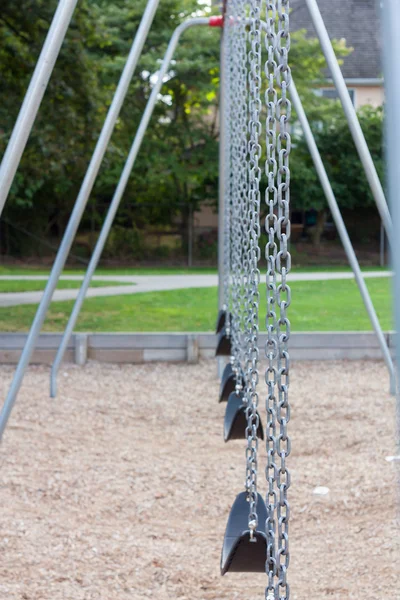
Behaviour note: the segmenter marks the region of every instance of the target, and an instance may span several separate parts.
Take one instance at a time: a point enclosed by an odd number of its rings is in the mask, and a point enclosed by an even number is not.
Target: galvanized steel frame
[[[148,0],[147,4],[133,42],[124,68],[89,165],[59,249],[47,284],[35,316],[23,351],[16,370],[6,399],[0,414],[0,440],[6,426],[27,368],[59,278],[65,263],[84,211],[105,153],[140,55],[160,0]]]
[[[338,93],[349,127],[352,136],[361,161],[372,193],[386,231],[390,245],[392,242],[392,222],[386,198],[370,152],[362,130],[354,107],[352,102],[341,70],[333,49],[326,27],[319,9],[317,0],[305,0],[324,55],[331,73],[334,85]]]
[[[69,319],[59,348],[51,369],[50,380],[50,397],[55,397],[57,388],[56,381],[58,372],[83,303],[93,275],[98,264],[117,211],[121,201],[143,140],[146,131],[166,75],[181,35],[188,29],[194,26],[200,26],[209,25],[209,19],[201,17],[187,19],[175,29],[168,46],[161,65],[156,82],[153,87],[126,161],[116,189],[111,202],[99,236]]]
[[[400,325],[400,171],[399,167],[400,155],[400,108],[399,104],[400,92],[400,5],[398,0],[382,0],[381,5],[383,40],[383,48],[386,100],[386,151],[389,197],[393,220],[393,234],[391,259],[394,269],[394,283],[393,287],[395,326],[395,341],[397,360],[397,382],[400,382],[400,343],[399,339]],[[400,391],[397,385],[397,426],[396,430],[397,436],[397,460],[400,460]],[[400,485],[400,471],[398,471],[399,483]]]
[[[1,215],[28,139],[52,72],[78,0],[60,0],[48,32],[47,36],[36,65],[23,102],[0,166],[0,215]]]
[[[158,4],[158,0],[150,0],[144,14],[105,123],[90,164],[67,229],[61,245],[42,299],[35,317],[4,405],[0,415],[0,438],[4,431],[32,353],[60,274],[63,267],[78,225],[96,176],[135,67]],[[292,100],[302,126],[308,146],[345,250],[367,311],[378,340],[390,374],[392,391],[394,387],[394,365],[360,269],[357,259],[342,218],[321,158],[294,83],[290,91]],[[101,254],[100,245],[100,237],[103,245],[119,202],[117,192],[122,196],[130,171],[127,162],[113,200],[113,210],[109,210],[110,219],[105,221],[98,242],[99,254],[93,254],[87,274],[87,284],[84,294],[82,285],[79,301],[81,306],[92,274]],[[390,217],[382,203],[377,201],[387,231],[390,238],[391,224]],[[223,177],[220,176],[219,213],[219,223],[223,214]],[[219,227],[219,252],[222,257],[223,238]],[[76,322],[80,309],[80,305],[71,315],[70,320]],[[353,105],[346,115],[350,123],[355,113]],[[223,280],[223,264],[220,259],[219,264],[220,281]],[[140,144],[136,149],[132,146],[131,151],[133,158],[132,166]],[[65,338],[60,347],[60,355],[65,351]],[[53,381],[60,362],[58,361],[53,373]],[[69,327],[64,336],[69,339],[71,331]],[[224,145],[224,131],[219,142]],[[309,6],[316,3],[312,0],[306,0]],[[196,24],[206,24],[197,22],[186,26],[180,33],[189,26]],[[221,76],[221,85],[225,85],[222,71]],[[220,175],[223,167],[220,162]],[[220,159],[223,152],[223,147],[220,152]]]

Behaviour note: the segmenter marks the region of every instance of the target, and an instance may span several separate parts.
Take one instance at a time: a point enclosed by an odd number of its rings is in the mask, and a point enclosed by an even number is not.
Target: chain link
[[[238,162],[236,166],[238,173],[238,184],[239,240],[239,250],[238,254],[240,262],[238,266],[239,274],[239,311],[238,320],[240,328],[239,342],[240,364],[240,371],[237,375],[240,388],[246,387],[242,377],[245,354],[245,328],[248,271],[249,267],[249,261],[248,248],[249,244],[248,235],[248,224],[247,213],[249,184],[247,155],[248,151],[248,99],[247,84],[248,74],[247,51],[246,12],[247,0],[237,0],[237,25],[238,53],[236,66],[233,75],[238,80],[238,111],[237,115],[238,123]]]
[[[245,248],[245,241],[247,233],[244,223],[244,209],[247,195],[248,181],[246,169],[247,137],[247,84],[245,0],[233,0],[228,3],[227,9],[225,34],[228,38],[228,78],[229,101],[231,109],[230,128],[230,150],[229,163],[230,167],[229,192],[230,216],[230,259],[231,267],[230,290],[230,300],[232,317],[230,327],[232,350],[231,360],[236,377],[236,390],[238,394],[243,389],[244,383],[242,379],[243,367],[244,330],[245,282],[246,255]]]
[[[233,364],[237,378],[236,392],[243,390],[246,407],[246,473],[245,486],[249,502],[249,529],[252,536],[258,525],[257,506],[257,465],[258,443],[257,433],[259,426],[257,385],[259,381],[258,363],[259,359],[258,339],[259,327],[258,318],[260,273],[258,267],[260,256],[259,242],[260,230],[260,189],[261,169],[259,165],[261,154],[260,138],[261,134],[260,112],[262,107],[261,98],[261,0],[232,0],[229,4],[225,22],[225,33],[229,38],[230,63],[228,85],[231,111],[230,128],[230,183],[229,194],[231,226],[230,237],[232,324],[231,328]],[[246,32],[247,10],[251,13],[249,33]]]
[[[223,94],[223,110],[220,114],[220,119],[223,119],[224,149],[224,168],[223,172],[224,182],[224,227],[223,234],[224,238],[223,251],[223,308],[226,312],[226,325],[229,331],[231,303],[232,305],[230,280],[231,278],[231,264],[230,247],[231,225],[231,209],[230,186],[231,167],[230,162],[230,152],[231,138],[230,133],[231,113],[230,94],[226,92],[226,86],[220,86],[220,94]],[[229,32],[229,28],[226,28],[222,39],[222,53],[223,69],[227,78],[229,71],[230,43]]]
[[[226,304],[232,315],[230,334],[232,342],[232,362],[237,378],[236,391],[244,390],[246,406],[246,489],[249,501],[249,528],[252,533],[258,526],[257,507],[258,404],[259,358],[258,342],[259,324],[259,262],[261,151],[261,53],[261,0],[231,0],[227,5],[224,39],[224,63],[227,80],[227,92],[224,98],[227,151],[225,159],[225,228],[224,260],[225,272],[224,287]],[[290,334],[290,322],[287,316],[292,294],[286,279],[292,265],[288,244],[290,234],[290,180],[289,157],[291,146],[289,127],[291,106],[287,93],[291,78],[288,56],[290,45],[289,22],[289,0],[266,1],[266,29],[265,42],[267,57],[264,68],[266,80],[265,102],[267,110],[266,123],[266,187],[265,196],[267,215],[265,219],[267,275],[266,355],[268,363],[265,375],[267,390],[266,408],[267,412],[266,440],[267,458],[266,474],[267,484],[267,545],[266,568],[268,578],[266,600],[289,600],[290,590],[287,580],[289,561],[289,508],[287,493],[290,486],[290,475],[285,462],[291,451],[287,428],[290,418],[290,407],[288,397],[290,361],[287,346]],[[247,37],[245,25],[248,8],[250,12],[250,29]]]
[[[289,518],[290,512],[287,495],[290,484],[290,474],[286,466],[286,459],[290,453],[290,439],[286,428],[290,419],[290,408],[288,396],[290,361],[287,346],[290,334],[290,322],[287,316],[287,310],[291,301],[291,291],[286,279],[292,265],[288,244],[290,233],[290,180],[289,157],[291,146],[289,127],[291,105],[287,94],[291,79],[288,57],[290,46],[289,19],[289,0],[267,1],[267,28],[265,41],[268,54],[265,66],[267,81],[266,102],[267,108],[266,131],[267,157],[265,169],[267,177],[266,202],[268,211],[265,224],[268,241],[266,247],[267,273],[267,316],[266,320],[267,334],[266,353],[268,364],[265,377],[267,386],[267,431],[266,435],[267,455],[266,477],[268,482],[266,527],[268,539],[266,569],[269,577],[265,595],[267,600],[289,600],[290,588],[287,579],[287,572],[289,564]]]
[[[249,116],[248,127],[249,141],[248,145],[249,167],[248,222],[247,236],[248,242],[247,312],[246,327],[246,413],[247,421],[246,436],[247,440],[246,457],[246,487],[249,503],[249,528],[252,536],[258,524],[257,507],[257,478],[258,444],[257,430],[259,426],[258,405],[259,398],[257,390],[259,379],[258,365],[259,359],[258,339],[259,327],[259,291],[260,273],[258,267],[260,256],[259,240],[260,232],[259,214],[260,210],[260,189],[261,169],[259,165],[261,154],[261,146],[259,141],[261,134],[260,112],[262,107],[261,96],[261,0],[250,0],[250,19],[249,42],[250,47],[248,55],[249,71],[248,83],[249,95]]]

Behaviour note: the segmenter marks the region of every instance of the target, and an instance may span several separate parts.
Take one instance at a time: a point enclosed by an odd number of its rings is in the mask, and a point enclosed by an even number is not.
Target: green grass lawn
[[[76,329],[82,331],[213,331],[216,317],[217,288],[196,288],[183,290],[134,294],[125,296],[90,298],[85,301]],[[302,282],[292,282],[292,304],[288,310],[293,331],[370,331],[371,327],[355,282],[351,280],[340,280],[336,281]],[[370,292],[383,328],[387,330],[392,328],[390,278],[366,279]],[[14,307],[0,308],[0,331],[28,331],[36,310],[36,305],[24,305]],[[74,302],[53,302],[44,326],[44,331],[61,331],[64,327]],[[259,329],[264,330],[265,305],[265,284],[260,291],[260,313],[262,316]]]
[[[44,290],[46,284],[46,280],[40,281],[30,281],[0,280],[0,293],[6,293]],[[81,286],[81,281],[59,281],[56,289],[77,289]],[[92,281],[89,287],[103,287],[123,285],[133,285],[119,282],[103,281]]]

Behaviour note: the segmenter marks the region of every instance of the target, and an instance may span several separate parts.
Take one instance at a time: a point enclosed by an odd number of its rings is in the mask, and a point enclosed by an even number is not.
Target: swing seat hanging
[[[216,351],[216,356],[231,356],[231,340],[226,331],[225,325],[221,330],[218,335]]]
[[[235,372],[234,371],[231,363],[228,363],[225,367],[221,380],[219,394],[219,402],[227,401],[229,396],[231,392],[235,390],[236,382]]]
[[[221,381],[220,387],[219,398],[219,402],[227,402],[231,393],[235,391],[236,385],[236,378],[234,372],[231,376],[224,381]]]
[[[235,377],[235,372],[234,374],[233,366],[231,362],[230,362],[225,365],[225,366],[221,379],[221,387],[225,385],[227,380],[231,377]]]
[[[216,333],[219,333],[222,329],[222,328],[226,326],[227,316],[227,311],[224,309],[220,309],[218,313],[217,319],[216,322]]]
[[[225,367],[221,380],[220,386],[219,397],[219,402],[224,402],[228,401],[229,396],[236,388],[236,377],[235,372],[231,363],[228,363]],[[244,374],[242,369],[240,370],[242,382],[244,379]]]
[[[229,396],[224,419],[224,441],[227,442],[234,439],[244,439],[247,425],[246,409],[246,405],[243,391],[238,394],[234,391]],[[264,439],[263,427],[259,413],[257,412],[259,423],[257,430],[257,437],[262,440]]]
[[[248,527],[249,505],[246,492],[242,492],[237,496],[232,508],[229,516],[224,539],[221,557],[221,576],[229,572],[265,572],[265,568],[267,548],[267,537],[265,532],[261,531],[260,527],[264,527],[267,517],[267,511],[263,498],[258,493],[257,512],[259,525],[253,535],[253,539],[250,538],[250,531]]]

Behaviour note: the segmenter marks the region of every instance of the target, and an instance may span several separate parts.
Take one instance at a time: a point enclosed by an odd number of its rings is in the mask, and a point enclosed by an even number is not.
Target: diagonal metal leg
[[[6,399],[0,414],[0,440],[2,436],[10,415],[32,354],[55,289],[60,275],[65,263],[99,169],[124,100],[138,60],[160,0],[149,0],[138,29],[116,91],[83,182],[57,255],[47,284],[33,322],[24,348],[19,361]]]
[[[355,144],[358,152],[371,190],[386,230],[390,245],[392,242],[392,222],[384,192],[362,130],[354,107],[349,95],[345,81],[333,49],[332,45],[316,0],[306,0],[307,5],[317,34],[337,91]]]
[[[390,381],[390,392],[394,395],[396,388],[396,375],[393,360],[368,290],[366,285],[353,247],[344,222],[316,143],[300,98],[297,91],[293,78],[289,90],[293,104],[302,127],[309,150],[326,198],[329,207],[345,251],[351,267],[370,321],[376,335],[389,373]],[[334,58],[341,77],[343,79],[335,56]],[[262,21],[262,26],[266,31],[266,23]],[[346,87],[346,97],[349,101],[350,99]],[[387,225],[391,226],[390,214]],[[334,55],[332,47],[328,38],[329,45]],[[383,195],[384,203],[387,209],[386,201]],[[367,146],[368,157],[370,157],[369,151]],[[352,110],[354,110],[350,100]]]
[[[109,208],[86,273],[77,297],[51,370],[50,381],[50,397],[56,397],[56,380],[58,371],[77,320],[91,280],[98,263],[122,198],[138,153],[161,89],[164,78],[168,71],[172,58],[181,35],[189,28],[196,25],[209,25],[209,18],[191,18],[177,27],[171,39],[166,52],[157,78],[148,101],[132,145],[126,162]]]
[[[60,0],[28,88],[16,122],[0,166],[0,216],[3,210],[10,189],[33,125],[57,58],[78,0]]]
[[[219,176],[218,199],[218,307],[219,311],[226,310],[225,285],[227,274],[225,271],[225,244],[227,243],[225,237],[226,233],[225,226],[226,207],[225,206],[226,167],[227,133],[225,124],[226,112],[227,107],[225,63],[224,52],[224,29],[221,30],[220,53],[220,71],[219,94]],[[222,357],[217,359],[217,376],[220,380],[227,360]]]
[[[293,80],[290,87],[290,93],[293,103],[304,133],[309,150],[311,155],[334,221],[352,270],[371,323],[377,337],[390,377],[390,389],[393,394],[395,390],[395,371],[393,361],[383,332],[381,327],[361,271],[354,249],[352,245],[344,222],[319,152],[309,123]]]
[[[398,0],[382,0],[381,7],[383,37],[385,86],[386,98],[386,155],[388,167],[388,185],[391,211],[393,216],[394,234],[391,260],[394,267],[394,285],[393,289],[396,338],[397,369],[398,381],[400,381],[400,346],[399,342],[400,320],[400,171],[399,167],[400,153],[400,113],[399,109],[400,89],[400,65],[399,61],[400,51],[400,5]],[[400,391],[397,387],[397,429],[396,433],[397,441],[397,458],[400,459]],[[398,485],[400,485],[400,470],[398,470]]]

